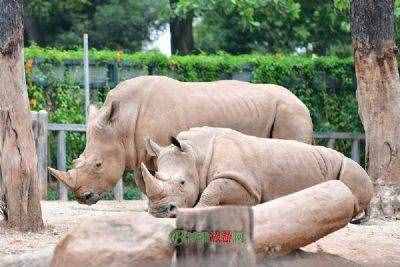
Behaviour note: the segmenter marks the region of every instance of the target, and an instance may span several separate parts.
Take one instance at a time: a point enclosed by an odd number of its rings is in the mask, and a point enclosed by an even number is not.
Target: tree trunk
[[[8,226],[20,230],[39,230],[43,228],[43,223],[41,215],[39,182],[37,168],[37,157],[35,151],[32,128],[32,120],[30,112],[24,71],[23,44],[22,0],[0,0],[0,16],[2,20],[0,24],[0,179],[2,205],[5,212]]]
[[[193,35],[193,12],[189,12],[185,17],[181,17],[173,15],[170,20],[171,47],[172,54],[176,54],[185,55],[190,54],[193,50],[194,46]],[[170,6],[173,12],[176,8],[178,0],[170,0]]]
[[[366,157],[368,161],[368,172],[375,182],[376,196],[373,207],[374,210],[387,216],[394,216],[399,203],[398,197],[400,181],[400,84],[397,61],[396,60],[397,48],[394,41],[394,0],[353,0],[351,8],[351,23],[356,75],[357,79],[357,95],[360,116],[365,130],[366,138]]]

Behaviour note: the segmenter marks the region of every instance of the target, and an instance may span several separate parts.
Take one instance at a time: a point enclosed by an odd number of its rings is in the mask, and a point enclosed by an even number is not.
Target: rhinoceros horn
[[[76,185],[76,178],[71,176],[70,172],[61,171],[48,167],[48,169],[51,175],[52,175],[57,179],[63,183],[73,191]]]
[[[160,180],[159,180],[150,173],[146,166],[142,163],[141,165],[141,169],[143,178],[145,185],[145,189],[147,196],[148,196],[156,195],[162,192],[163,188]]]

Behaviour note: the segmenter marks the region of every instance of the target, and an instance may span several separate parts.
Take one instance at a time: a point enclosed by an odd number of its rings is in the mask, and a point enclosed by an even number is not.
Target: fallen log
[[[137,213],[137,215],[127,218],[121,217],[117,218],[99,219],[84,223],[67,234],[57,246],[52,261],[52,266],[56,267],[103,266],[170,266],[174,250],[169,236],[176,228],[174,219],[163,219],[155,218],[146,213]],[[328,181],[293,194],[253,207],[254,221],[254,248],[259,261],[285,254],[311,243],[345,226],[352,218],[355,203],[355,199],[349,188],[340,181]],[[216,209],[212,207],[199,210],[192,209],[191,213],[204,216],[208,209],[212,212]],[[207,229],[199,224],[194,224],[194,229]],[[227,228],[230,221],[222,218],[220,222],[227,222]],[[203,224],[208,224],[207,220],[203,220]],[[233,207],[221,207],[229,209]]]
[[[343,182],[336,180],[331,180],[289,195],[253,207],[254,217],[254,228],[255,250],[258,258],[271,257],[288,254],[290,252],[314,242],[323,237],[346,226],[352,220],[355,203],[355,198],[349,188]]]

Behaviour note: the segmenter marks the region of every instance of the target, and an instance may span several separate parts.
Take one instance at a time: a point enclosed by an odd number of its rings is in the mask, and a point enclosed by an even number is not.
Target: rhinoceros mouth
[[[160,212],[150,211],[150,214],[157,218],[176,218],[176,213],[170,212]]]
[[[163,218],[176,218],[177,214],[177,208],[175,204],[169,204],[160,207],[156,209],[149,209],[149,213],[153,215],[154,217]]]
[[[102,198],[102,194],[91,192],[86,192],[77,197],[77,199],[78,203],[87,205],[91,205],[95,204]]]

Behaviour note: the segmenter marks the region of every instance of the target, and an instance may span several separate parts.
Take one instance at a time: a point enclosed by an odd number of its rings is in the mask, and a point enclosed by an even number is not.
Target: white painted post
[[[67,170],[66,169],[66,150],[65,135],[65,131],[58,131],[57,134],[57,169],[63,171]],[[68,199],[68,191],[64,184],[60,182],[58,182],[59,186],[59,199],[62,201],[67,201]]]
[[[352,159],[358,163],[360,163],[360,159],[359,144],[360,140],[358,139],[354,139],[352,142],[352,148],[351,153]]]
[[[118,182],[114,188],[114,196],[115,200],[120,201],[124,200],[123,199],[123,182],[122,177]]]
[[[48,181],[47,177],[48,171],[47,173],[48,141],[48,113],[44,110],[42,110],[37,113],[38,129],[37,149],[38,161],[38,174],[41,181],[41,188],[42,198],[46,200],[47,198],[47,185]]]
[[[89,109],[90,101],[89,73],[89,53],[88,34],[84,34],[84,56],[83,60],[84,66],[84,78],[85,98],[85,107],[86,123],[88,119],[88,113]]]

